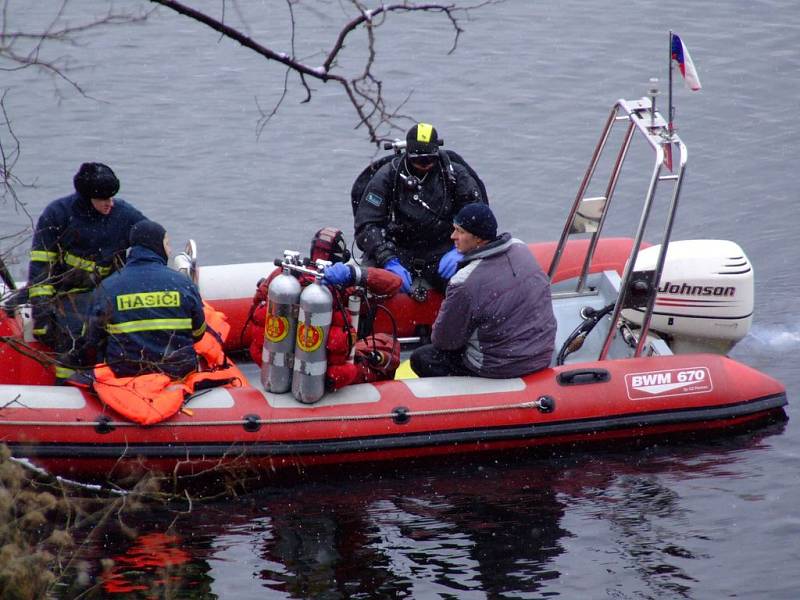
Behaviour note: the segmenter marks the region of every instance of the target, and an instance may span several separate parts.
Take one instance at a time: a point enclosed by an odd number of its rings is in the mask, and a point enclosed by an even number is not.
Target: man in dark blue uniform
[[[89,347],[98,348],[98,363],[101,359],[109,365],[116,376],[132,376],[144,373],[163,373],[175,378],[180,378],[197,368],[197,357],[193,344],[202,337],[206,329],[202,300],[196,286],[189,278],[167,266],[169,248],[165,228],[154,222],[145,220],[138,223],[131,229],[128,261],[122,270],[105,279],[94,292],[86,341]]]
[[[81,333],[91,294],[99,282],[124,264],[130,229],[136,223],[145,218],[139,211],[123,200],[115,198],[120,186],[119,180],[108,166],[100,163],[83,163],[74,178],[75,193],[51,202],[39,218],[33,238],[28,278],[28,293],[33,310],[35,336],[60,354],[74,350],[76,341]],[[56,375],[63,378],[71,374],[68,369],[57,367]]]
[[[437,132],[430,124],[418,123],[409,130],[406,137],[406,151],[378,169],[365,188],[357,208],[354,221],[356,241],[369,264],[375,264],[402,277],[404,292],[410,292],[413,278],[420,276],[442,292],[455,270],[460,256],[450,239],[453,217],[465,205],[476,202],[486,202],[481,186],[465,166],[449,159],[449,155],[439,149],[440,144]]]

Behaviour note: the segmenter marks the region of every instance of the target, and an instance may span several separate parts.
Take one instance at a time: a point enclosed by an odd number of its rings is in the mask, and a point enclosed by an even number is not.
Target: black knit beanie
[[[488,205],[481,203],[472,203],[463,207],[458,213],[453,221],[454,225],[458,225],[463,229],[481,239],[490,241],[496,238],[497,234],[497,222],[493,213]]]
[[[167,261],[168,259],[164,246],[164,240],[166,233],[164,227],[154,221],[146,220],[142,220],[135,224],[131,229],[129,235],[129,240],[130,246],[141,246],[149,249],[155,252]]]

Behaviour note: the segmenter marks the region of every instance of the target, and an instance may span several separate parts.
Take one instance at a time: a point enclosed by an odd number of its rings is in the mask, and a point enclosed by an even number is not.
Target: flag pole
[[[669,30],[668,37],[668,131],[671,140],[673,129],[673,115],[674,111],[673,106],[673,79],[672,56],[672,43],[673,35],[672,30]]]
[[[673,116],[674,112],[673,103],[673,87],[672,48],[673,34],[671,29],[668,33],[668,95],[667,120],[668,122],[665,135],[664,152],[665,165],[670,172],[673,167],[672,160],[672,144],[674,128],[673,127]]]

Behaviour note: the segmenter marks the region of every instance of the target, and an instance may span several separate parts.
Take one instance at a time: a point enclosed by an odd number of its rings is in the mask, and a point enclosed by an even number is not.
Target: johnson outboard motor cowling
[[[650,330],[664,335],[674,353],[707,352],[727,354],[736,343],[747,335],[751,327],[754,304],[754,277],[752,265],[739,244],[725,240],[684,240],[670,243],[658,288]],[[638,255],[635,271],[654,270],[661,245],[642,250]],[[643,309],[623,310],[623,317],[634,324],[642,325]]]

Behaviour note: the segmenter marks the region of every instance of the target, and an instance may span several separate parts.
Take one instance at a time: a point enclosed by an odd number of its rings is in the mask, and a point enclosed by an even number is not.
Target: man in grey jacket
[[[475,203],[463,207],[455,217],[452,238],[458,251],[463,255],[457,273],[451,278],[432,332],[432,343],[416,349],[410,358],[412,370],[421,377],[453,375],[467,375],[494,378],[518,377],[548,367],[554,351],[556,324],[553,312],[549,281],[524,242],[512,238],[508,232],[497,236],[497,221],[488,205]]]

